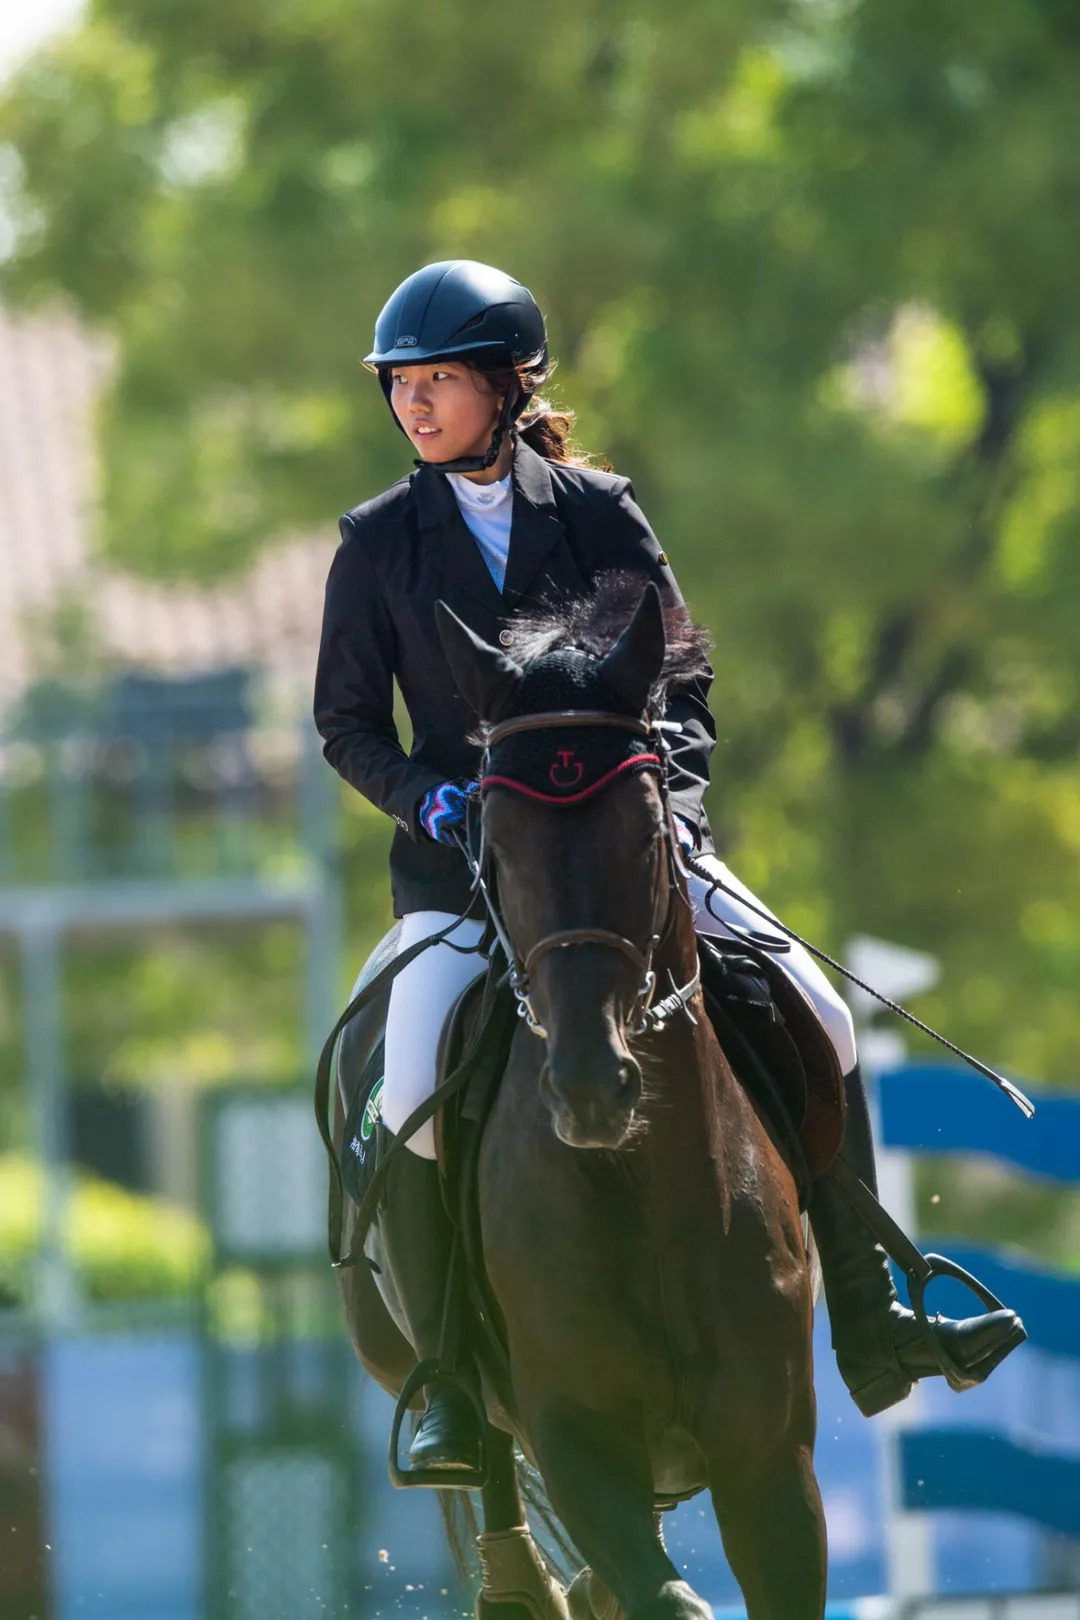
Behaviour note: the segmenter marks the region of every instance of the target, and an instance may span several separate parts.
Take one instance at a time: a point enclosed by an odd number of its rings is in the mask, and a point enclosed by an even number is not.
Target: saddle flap
[[[360,1073],[345,1120],[341,1154],[341,1172],[345,1191],[356,1204],[362,1202],[378,1156],[378,1140],[376,1128],[381,1116],[381,1094],[384,1072],[384,1042],[380,1035]]]
[[[835,1158],[843,1138],[845,1115],[843,1080],[837,1055],[807,996],[770,954],[743,941],[727,943],[713,936],[698,936],[699,952],[706,981],[743,1038],[767,1070],[779,1098],[761,1098],[767,1109],[781,1103],[787,1125],[796,1136],[811,1177],[819,1175]]]
[[[341,1032],[335,1052],[335,1075],[340,1109],[345,1117],[340,1164],[343,1183],[351,1199],[360,1203],[376,1161],[375,1125],[380,1117],[385,1028],[392,985],[388,985],[354,1016]],[[368,958],[354,986],[350,1000],[395,956],[401,927],[398,923],[385,935]]]
[[[335,1050],[335,1076],[342,1110],[348,1115],[374,1049],[383,1039],[392,986],[388,982],[381,992],[351,1018],[342,1031]],[[382,938],[368,957],[350,992],[350,1002],[397,954],[401,928],[398,921]]]
[[[842,1072],[837,1054],[809,998],[801,988],[767,952],[752,951],[768,978],[777,1008],[802,1058],[806,1080],[806,1107],[800,1134],[809,1169],[815,1178],[827,1169],[840,1151],[845,1129],[846,1106]]]
[[[438,1043],[436,1068],[437,1082],[443,1081],[461,1063],[477,1018],[481,1010],[487,979],[483,975],[465,987],[455,1000],[445,1018]],[[445,1175],[452,1134],[447,1125],[447,1110],[442,1108],[433,1120],[437,1155]],[[453,1100],[455,1114],[460,1115],[468,1106],[469,1086]]]

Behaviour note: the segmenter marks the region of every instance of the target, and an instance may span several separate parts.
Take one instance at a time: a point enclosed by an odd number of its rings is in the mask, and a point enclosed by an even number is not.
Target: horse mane
[[[586,595],[548,604],[533,613],[513,616],[514,658],[525,668],[544,655],[558,650],[576,650],[598,659],[606,655],[618,640],[642,597],[643,583],[641,574],[620,568],[598,574],[593,591]],[[693,622],[684,604],[663,608],[666,645],[665,664],[649,698],[652,706],[661,705],[671,686],[709,673],[708,652],[710,643],[707,631]]]

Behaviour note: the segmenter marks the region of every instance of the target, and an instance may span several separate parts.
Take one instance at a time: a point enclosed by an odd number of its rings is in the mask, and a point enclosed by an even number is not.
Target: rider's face
[[[502,401],[485,377],[461,363],[448,360],[429,365],[398,366],[392,371],[391,402],[393,410],[423,460],[442,462],[484,453],[489,446]]]

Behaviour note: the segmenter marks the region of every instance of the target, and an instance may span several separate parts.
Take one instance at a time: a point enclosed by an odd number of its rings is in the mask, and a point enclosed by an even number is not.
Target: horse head
[[[627,1139],[642,1092],[642,1072],[630,1046],[636,1022],[653,989],[652,959],[668,919],[674,876],[662,760],[651,718],[663,693],[668,648],[660,597],[651,583],[628,611],[625,577],[608,595],[622,598],[621,624],[612,627],[600,592],[591,618],[572,607],[514,626],[515,657],[481,640],[440,602],[439,627],[453,676],[479,717],[486,750],[482,784],[484,850],[531,1020],[548,1043],[539,1086],[559,1139],[573,1147],[616,1148]]]

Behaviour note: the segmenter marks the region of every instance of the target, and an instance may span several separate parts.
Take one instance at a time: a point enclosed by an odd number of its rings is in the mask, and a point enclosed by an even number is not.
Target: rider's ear
[[[607,684],[639,714],[646,708],[651,690],[662,671],[666,652],[666,643],[661,600],[655,583],[650,581],[644,591],[632,618],[613,647],[600,663],[600,673]]]
[[[452,674],[461,692],[479,717],[489,721],[497,720],[504,715],[523,676],[523,670],[513,659],[485,641],[464,624],[441,599],[435,606],[437,626]]]

